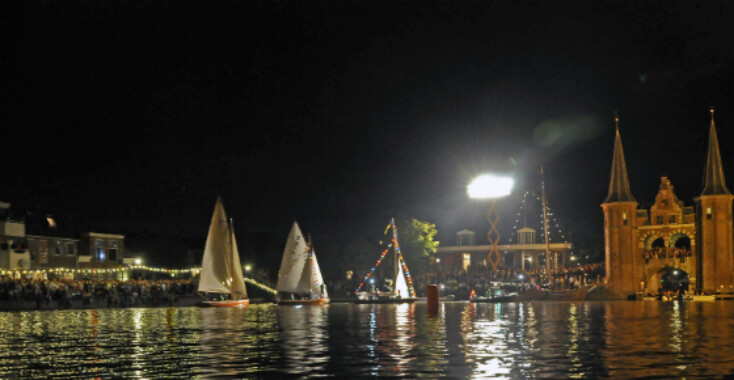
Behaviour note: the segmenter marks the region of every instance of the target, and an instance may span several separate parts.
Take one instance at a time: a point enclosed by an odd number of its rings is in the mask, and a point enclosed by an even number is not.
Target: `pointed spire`
[[[635,198],[632,196],[628,179],[621,139],[619,131],[619,115],[615,112],[614,120],[615,120],[616,133],[613,157],[612,170],[611,169],[609,191],[604,203],[621,202],[636,202]]]
[[[705,170],[704,187],[701,195],[731,194],[726,185],[725,180],[715,125],[714,118],[714,108],[710,107],[711,119],[709,135],[709,141],[707,159]]]

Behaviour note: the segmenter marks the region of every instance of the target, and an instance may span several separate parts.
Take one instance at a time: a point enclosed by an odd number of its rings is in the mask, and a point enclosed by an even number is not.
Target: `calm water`
[[[425,305],[368,305],[334,304],[324,307],[289,307],[269,305],[251,305],[245,310],[184,308],[84,310],[0,313],[0,378],[74,377],[179,378],[224,376],[296,378],[325,375],[357,377],[409,377],[496,378],[701,377],[722,377],[734,373],[734,302],[688,303],[635,301],[575,303],[555,302],[496,304],[445,303],[436,316],[429,316]]]

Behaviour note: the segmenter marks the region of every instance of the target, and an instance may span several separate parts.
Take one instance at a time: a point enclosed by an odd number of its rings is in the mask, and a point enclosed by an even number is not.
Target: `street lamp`
[[[497,225],[499,221],[499,214],[496,209],[496,204],[498,199],[510,194],[514,183],[513,179],[509,177],[502,177],[489,174],[485,174],[477,177],[468,185],[468,194],[471,199],[484,199],[490,201],[490,208],[487,214],[487,218],[490,224],[490,229],[487,235],[490,245],[490,251],[488,257],[488,261],[492,268],[492,270],[496,270],[500,259],[499,253],[497,247],[500,237],[499,231],[497,229]]]

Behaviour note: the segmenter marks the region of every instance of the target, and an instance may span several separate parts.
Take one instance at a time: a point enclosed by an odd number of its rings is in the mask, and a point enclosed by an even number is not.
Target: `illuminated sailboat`
[[[376,264],[367,275],[355,293],[358,299],[355,303],[410,303],[415,302],[416,298],[415,292],[410,277],[407,266],[401,252],[398,237],[397,228],[393,217],[388,228],[392,228],[393,235],[392,242],[382,253]],[[361,291],[362,287],[368,282],[373,284],[374,280],[373,275],[376,269],[382,262],[391,247],[393,248],[394,256],[394,286],[387,292],[382,292],[378,290],[372,291]]]
[[[208,299],[202,302],[202,306],[233,307],[243,307],[249,304],[236,242],[231,219],[228,221],[220,198],[218,197],[207,238],[203,259],[198,291],[209,297],[213,294],[217,295],[219,299]]]
[[[296,221],[294,222],[285,247],[276,288],[280,297],[279,304],[324,304],[329,303],[328,293],[320,269],[314,249],[310,241],[306,242]]]

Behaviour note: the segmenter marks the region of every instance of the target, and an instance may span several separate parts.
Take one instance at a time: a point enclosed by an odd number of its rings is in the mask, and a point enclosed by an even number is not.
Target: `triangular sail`
[[[236,300],[248,298],[242,271],[242,267],[240,263],[239,254],[233,228],[231,230],[232,264],[232,277],[233,281],[231,287],[232,300]]]
[[[312,250],[311,264],[311,293],[324,299],[328,298],[328,293],[326,287],[324,283],[320,269],[316,256],[315,251]]]
[[[295,221],[288,237],[284,251],[277,284],[276,289],[280,292],[300,292],[299,285],[308,255],[308,246],[297,223]]]
[[[297,288],[296,293],[306,293],[310,294],[312,286],[311,282],[312,278],[311,279],[312,267],[312,262],[311,257],[307,258],[302,270],[298,284]]]
[[[398,276],[396,282],[395,291],[395,295],[404,298],[408,298],[411,296],[408,290],[407,284],[403,270],[401,265],[399,268]]]
[[[225,211],[222,204],[221,199],[218,198],[216,203],[207,238],[203,259],[198,291],[216,293],[227,294],[231,293],[233,281],[231,274],[233,264],[232,255],[232,248],[234,242],[230,242],[230,232]],[[240,281],[242,281],[241,276],[241,269],[240,272]],[[237,262],[239,265],[239,260],[237,257]]]

